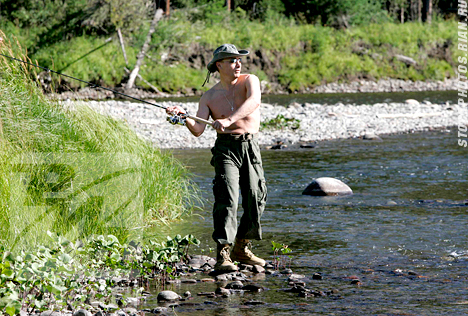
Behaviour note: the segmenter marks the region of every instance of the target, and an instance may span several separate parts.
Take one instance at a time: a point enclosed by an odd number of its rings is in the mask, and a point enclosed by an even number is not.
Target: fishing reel
[[[180,125],[185,126],[186,124],[186,122],[187,114],[184,114],[180,113],[182,114],[177,114],[172,116],[168,116],[167,119],[168,122],[174,125]]]

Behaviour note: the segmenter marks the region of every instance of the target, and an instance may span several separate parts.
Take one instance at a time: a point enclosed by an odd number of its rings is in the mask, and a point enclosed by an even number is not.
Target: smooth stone
[[[159,302],[164,301],[176,301],[180,299],[181,297],[176,293],[172,291],[166,290],[161,292],[160,292],[157,297],[157,301]]]
[[[161,314],[166,312],[167,311],[167,307],[158,307],[154,308],[151,312],[154,314]]]
[[[44,311],[39,315],[42,316],[63,316],[63,314],[59,312],[55,311],[47,310],[49,311]]]
[[[255,265],[253,268],[253,272],[256,273],[265,273],[265,268],[259,265]]]
[[[320,273],[314,273],[312,277],[312,279],[317,280],[322,280],[323,278],[322,274]]]
[[[73,314],[73,316],[92,316],[92,314],[88,311],[84,309],[80,309],[76,311]]]
[[[305,277],[305,275],[295,274],[291,274],[288,279],[288,281],[294,281],[298,280],[306,278]]]
[[[181,280],[181,283],[192,284],[196,284],[197,282],[197,280],[193,279],[185,279]]]
[[[414,99],[408,99],[404,101],[406,102],[404,103],[411,105],[420,105],[420,102]]]
[[[383,141],[382,140],[378,135],[371,133],[367,133],[363,136],[363,140],[381,141],[379,142]]]
[[[352,195],[353,193],[350,187],[341,181],[337,179],[329,177],[323,177],[314,179],[302,193],[302,195],[321,196],[331,196]]]
[[[222,287],[218,287],[215,292],[216,294],[220,295],[227,296],[231,295],[231,291],[228,289]]]

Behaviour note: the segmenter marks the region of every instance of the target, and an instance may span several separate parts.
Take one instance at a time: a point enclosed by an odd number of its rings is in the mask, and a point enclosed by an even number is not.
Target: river
[[[468,237],[466,230],[468,207],[468,149],[457,145],[457,131],[454,127],[441,131],[382,136],[383,142],[364,141],[355,139],[321,142],[314,148],[262,152],[265,172],[269,192],[267,206],[262,220],[264,240],[253,242],[254,252],[269,261],[273,259],[271,241],[287,244],[292,250],[291,268],[296,273],[305,275],[308,288],[325,291],[334,289],[337,293],[319,298],[300,298],[297,294],[281,291],[288,287],[285,276],[267,275],[257,282],[266,287],[266,291],[254,294],[233,295],[227,299],[222,298],[210,299],[196,296],[196,292],[216,290],[216,284],[179,285],[171,288],[180,294],[188,290],[194,294],[193,306],[180,306],[175,309],[177,315],[428,315],[468,315]],[[210,236],[212,231],[211,209],[212,203],[211,182],[215,172],[209,164],[211,154],[209,149],[174,150],[174,155],[185,163],[194,174],[206,202],[193,218],[173,228],[173,234],[193,234],[201,240],[201,248],[206,250],[215,245]],[[302,196],[302,191],[313,178],[332,177],[341,180],[350,186],[355,195],[343,197],[320,197]],[[243,304],[249,300],[262,301],[262,305],[250,306]],[[313,273],[322,273],[323,280],[313,280]],[[146,304],[154,307],[157,303],[150,299]],[[354,279],[359,279],[360,284],[352,284]],[[194,249],[193,253],[201,253],[201,249]]]

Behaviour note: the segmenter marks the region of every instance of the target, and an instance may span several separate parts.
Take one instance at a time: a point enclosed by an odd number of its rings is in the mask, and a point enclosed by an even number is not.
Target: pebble
[[[309,143],[333,139],[362,138],[367,134],[379,135],[415,131],[422,131],[431,128],[439,128],[457,125],[456,117],[468,118],[468,107],[458,108],[455,116],[453,109],[447,109],[447,104],[429,104],[409,101],[411,103],[383,103],[358,105],[338,103],[334,105],[312,104],[306,104],[300,107],[286,107],[278,105],[262,104],[260,108],[263,122],[276,118],[279,115],[294,117],[300,119],[300,127],[295,130],[287,129],[279,130],[264,130],[259,133],[259,144],[264,147],[268,146],[272,147],[284,143],[278,148],[286,148],[287,144],[296,144],[298,148],[305,139]],[[110,100],[112,101],[61,101],[62,107],[75,108],[81,106],[88,106],[100,113],[109,115],[117,119],[124,121],[143,138],[148,140],[160,148],[209,148],[213,146],[216,138],[216,130],[207,127],[203,135],[197,138],[192,135],[186,127],[177,125],[173,126],[166,122],[166,115],[164,110],[147,104]],[[191,115],[197,112],[198,103],[194,102],[184,103],[169,101],[157,103],[163,106],[182,105]],[[199,267],[205,262],[198,261]],[[194,259],[193,265],[197,266]]]

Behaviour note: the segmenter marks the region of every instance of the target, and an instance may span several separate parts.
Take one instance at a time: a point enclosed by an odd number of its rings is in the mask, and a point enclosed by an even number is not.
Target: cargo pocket
[[[266,203],[267,197],[267,188],[265,179],[260,179],[259,182],[259,189],[257,197],[259,205],[262,209],[262,211]]]
[[[251,161],[252,164],[262,164],[260,149],[258,143],[254,143],[252,142],[249,147],[249,154]]]

